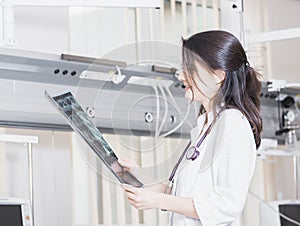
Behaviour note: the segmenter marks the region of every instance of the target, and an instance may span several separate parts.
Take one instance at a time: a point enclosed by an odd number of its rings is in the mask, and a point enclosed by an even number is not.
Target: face
[[[188,75],[185,77],[184,74],[185,72],[180,73],[179,78],[180,81],[182,81],[186,88],[185,89],[185,98],[191,100],[197,101],[204,105],[204,106],[209,104],[218,91],[220,87],[222,81],[225,77],[225,72],[221,70],[217,70],[213,73],[205,69],[204,67],[197,63],[196,65],[197,71],[197,75]],[[189,82],[186,78],[188,76],[193,76],[194,80],[195,80],[195,84],[190,81]]]

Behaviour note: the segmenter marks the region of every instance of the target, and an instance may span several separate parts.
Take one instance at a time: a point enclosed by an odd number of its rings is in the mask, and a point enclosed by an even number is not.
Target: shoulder
[[[254,159],[256,155],[255,150],[255,143],[253,135],[250,124],[247,119],[245,115],[242,114],[242,112],[236,109],[227,109],[221,112],[216,122],[211,131],[208,141],[207,150],[203,159],[203,169],[210,165],[214,160],[222,162],[223,160],[228,158],[233,159],[240,161],[240,159]]]
[[[239,118],[243,119],[245,117],[243,113],[239,110],[234,108],[228,108],[230,109],[226,109],[220,113],[220,117],[221,117],[224,116],[222,117],[233,118]]]
[[[223,124],[226,129],[231,129],[229,128],[235,129],[244,127],[245,128],[249,128],[251,129],[250,123],[249,122],[245,115],[239,110],[238,109],[230,108],[232,109],[227,109],[220,113],[218,121],[222,122],[224,122],[219,124]]]
[[[243,145],[248,144],[252,147],[255,142],[254,141],[253,133],[249,122],[246,116],[240,111],[236,109],[227,109],[220,113],[220,114],[213,129],[212,133],[215,140],[219,140],[220,146],[226,144],[225,146]]]

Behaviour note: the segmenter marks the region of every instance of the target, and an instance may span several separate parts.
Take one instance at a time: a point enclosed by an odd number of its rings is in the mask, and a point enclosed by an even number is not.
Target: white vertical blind
[[[103,207],[103,225],[112,225],[112,198],[110,190],[110,181],[104,178],[104,177],[100,177],[102,178],[102,189],[103,193],[102,195],[103,199],[103,203],[105,207],[104,209]],[[107,167],[103,165],[102,165],[102,167]]]
[[[203,23],[202,21],[203,26],[203,30],[207,30],[208,29],[207,20],[207,0],[202,0],[202,12],[203,14],[202,19]]]
[[[149,9],[148,12],[149,10],[149,26],[150,36],[150,40],[153,41],[154,39],[154,32],[153,17],[153,9]]]
[[[117,204],[116,208],[117,216],[117,224],[120,225],[126,225],[126,221],[125,204],[125,198],[123,188],[122,190],[120,186],[117,186],[116,189],[116,196]]]
[[[5,148],[5,144],[4,142],[0,142],[0,178],[1,178],[0,183],[0,194],[2,194],[4,196],[9,196],[8,190],[8,186],[5,185],[9,184],[7,170],[7,164],[6,157],[7,159]],[[1,134],[5,133],[5,129],[4,128],[0,128],[0,132]]]
[[[97,180],[97,173],[93,170],[89,170],[88,178],[89,184],[89,197],[90,203],[89,201],[90,209],[90,219],[91,225],[97,225],[98,223],[99,216],[98,215],[98,204],[97,199],[98,201]]]
[[[198,26],[197,20],[198,22],[197,13],[197,0],[193,0],[191,1],[192,15],[192,31],[194,34],[197,30],[197,24]]]
[[[90,209],[91,205],[89,200],[90,198],[88,194],[90,185],[88,182],[88,174],[89,169],[86,164],[85,159],[82,158],[81,150],[83,152],[83,148],[80,144],[77,136],[72,132],[72,141],[71,139],[72,147],[72,186],[72,208],[72,214],[73,218],[72,221],[76,225],[84,224],[82,225],[89,224],[89,217]]]
[[[160,16],[160,26],[161,38],[163,41],[165,37],[164,33],[165,35],[164,29],[165,31],[165,13],[164,0],[161,0]]]
[[[220,27],[220,20],[219,5],[219,0],[213,0],[212,3],[213,12],[214,18],[214,23],[215,29],[219,29]]]
[[[188,24],[187,19],[187,15],[186,0],[182,0],[181,5],[182,11],[182,15],[183,29],[182,31],[183,33],[184,38],[187,34],[187,26],[188,26],[187,22]]]
[[[125,43],[128,43],[129,41],[129,23],[128,16],[129,18],[128,12],[128,8],[124,8],[124,29],[125,27],[124,31],[125,33],[124,35],[125,39]]]
[[[140,9],[136,8],[138,9],[135,9],[136,17],[136,42],[138,42],[142,41],[141,38],[142,34],[141,33],[141,18]]]
[[[140,143],[141,157],[141,166],[144,167],[154,166],[155,162],[155,151],[150,147],[155,147],[154,141],[147,137],[141,137]],[[149,223],[151,222],[154,224],[152,225],[157,225],[158,216],[156,215],[156,211],[154,210],[148,210],[150,211],[145,211],[143,212],[144,216],[144,221]],[[152,168],[153,172],[154,176],[155,174],[155,168]]]
[[[171,4],[171,17],[172,25],[171,25],[173,29],[175,29],[176,23],[176,0],[170,0]]]

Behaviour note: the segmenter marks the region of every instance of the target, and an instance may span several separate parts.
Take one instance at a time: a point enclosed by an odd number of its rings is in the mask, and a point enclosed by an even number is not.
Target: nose
[[[185,80],[183,71],[181,69],[180,73],[179,71],[178,80],[183,81]]]

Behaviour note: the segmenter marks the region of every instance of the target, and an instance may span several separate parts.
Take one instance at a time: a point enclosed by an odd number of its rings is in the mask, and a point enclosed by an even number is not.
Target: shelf
[[[22,143],[26,143],[37,144],[38,142],[38,137],[36,136],[30,136],[18,135],[4,134],[0,134],[0,142],[5,142]]]
[[[300,156],[300,150],[295,151],[278,149],[266,149],[262,150],[258,150],[257,152],[257,155],[260,156],[264,155],[264,156],[268,155],[273,156],[284,156],[289,157],[296,156]]]

